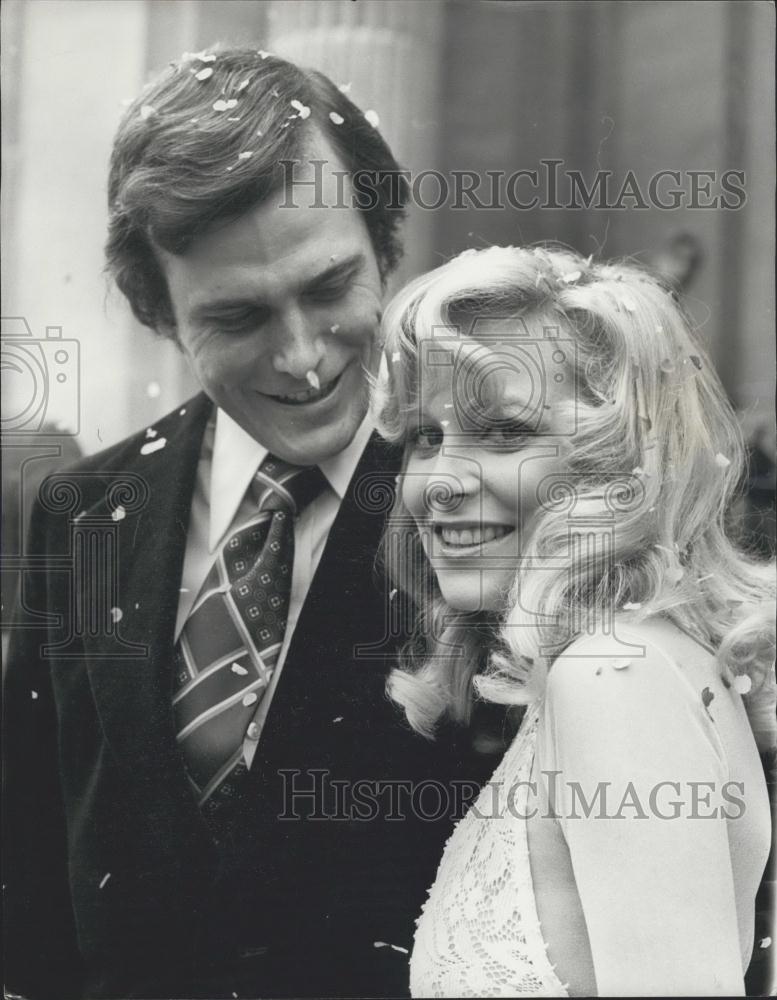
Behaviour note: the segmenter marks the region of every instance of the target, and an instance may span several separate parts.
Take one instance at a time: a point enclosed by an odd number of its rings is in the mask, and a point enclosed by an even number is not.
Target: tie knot
[[[327,485],[327,481],[318,466],[301,467],[291,464],[268,454],[257,471],[252,482],[252,489],[259,511],[286,510],[296,516],[311,502],[316,499]]]

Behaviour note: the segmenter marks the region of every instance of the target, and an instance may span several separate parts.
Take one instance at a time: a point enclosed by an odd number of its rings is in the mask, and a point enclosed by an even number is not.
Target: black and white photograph
[[[773,832],[777,765],[775,315],[775,4],[764,0],[7,0],[2,3],[2,783],[3,983],[6,1000],[262,1000],[316,998],[777,996],[777,873]]]

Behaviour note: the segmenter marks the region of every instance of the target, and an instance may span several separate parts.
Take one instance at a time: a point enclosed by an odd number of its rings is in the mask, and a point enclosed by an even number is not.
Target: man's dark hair
[[[382,277],[389,273],[402,255],[399,228],[407,199],[407,184],[386,142],[358,108],[325,76],[255,49],[212,49],[177,61],[130,106],[119,127],[112,151],[109,179],[109,234],[106,247],[107,267],[140,322],[163,334],[176,328],[166,280],[153,246],[175,254],[185,253],[193,241],[217,224],[229,222],[257,205],[283,186],[287,174],[280,162],[300,160],[315,128],[326,137],[349,174],[365,172],[379,179],[366,203],[360,203]]]

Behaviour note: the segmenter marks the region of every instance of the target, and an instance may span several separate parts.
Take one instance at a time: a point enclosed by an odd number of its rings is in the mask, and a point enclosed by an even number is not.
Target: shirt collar
[[[230,527],[256,471],[268,453],[268,449],[250,435],[219,407],[216,411],[215,430],[212,423],[206,436],[206,449],[211,443],[212,451],[210,482],[209,550],[214,552]],[[320,463],[319,467],[339,500],[343,499],[360,458],[374,427],[369,415],[364,419],[347,448]]]

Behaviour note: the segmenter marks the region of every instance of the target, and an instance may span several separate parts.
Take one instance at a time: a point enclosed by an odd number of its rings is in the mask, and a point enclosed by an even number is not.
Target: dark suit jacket
[[[296,630],[250,774],[223,842],[215,844],[189,791],[175,739],[171,702],[171,657],[185,543],[200,446],[211,403],[201,395],[159,422],[155,439],[139,434],[44,483],[32,520],[20,611],[8,658],[4,730],[6,761],[5,848],[7,989],[33,998],[405,995],[413,926],[461,801],[449,782],[484,781],[495,760],[476,756],[452,730],[431,743],[413,733],[383,691],[398,639],[384,636],[389,598],[373,563],[400,457],[376,436],[371,439],[334,523]],[[373,656],[355,655],[356,647],[372,644]],[[165,439],[164,447],[142,454],[145,445]],[[318,782],[318,797],[303,794]],[[449,783],[442,794],[431,783]]]

